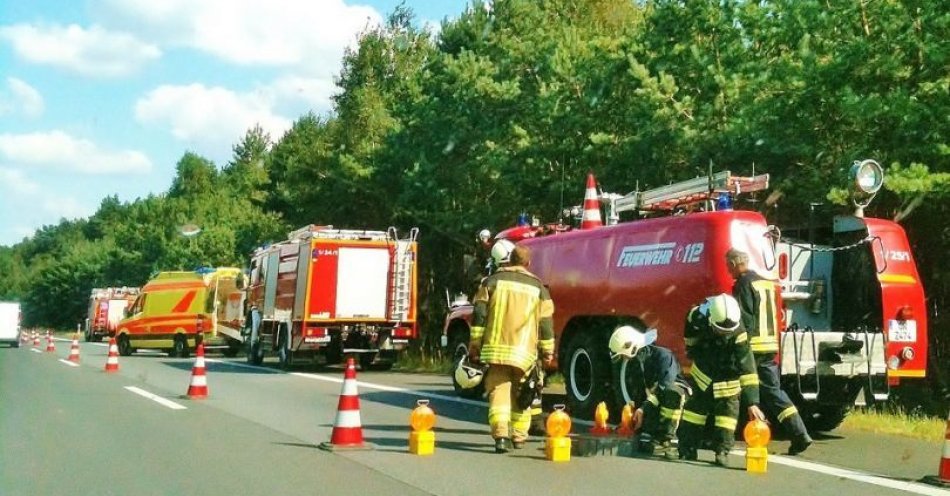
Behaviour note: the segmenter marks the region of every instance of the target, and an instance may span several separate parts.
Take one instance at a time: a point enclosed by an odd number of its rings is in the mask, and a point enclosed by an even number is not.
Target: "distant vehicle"
[[[0,302],[0,343],[7,343],[14,348],[19,348],[20,332],[20,321],[21,317],[20,304],[17,302]]]
[[[345,354],[358,354],[361,366],[387,370],[395,362],[397,353],[407,347],[410,340],[417,337],[416,309],[417,287],[416,255],[418,230],[413,228],[405,238],[399,239],[395,228],[384,231],[346,230],[310,225],[290,233],[287,240],[258,250],[252,255],[248,293],[248,314],[244,328],[249,363],[260,364],[268,351],[277,354],[281,368],[289,368],[295,360],[329,363],[339,362]]]
[[[240,333],[244,296],[243,288],[244,276],[240,268],[218,268],[187,272],[162,272],[148,282],[127,312],[127,316],[117,324],[116,338],[119,354],[127,356],[137,349],[160,349],[175,357],[187,357],[200,341],[208,349],[223,349],[225,356],[234,356],[241,348],[243,340]]]
[[[104,336],[114,336],[118,322],[125,316],[126,308],[133,302],[140,292],[139,288],[119,287],[112,287],[108,288],[95,288],[91,291],[87,316],[84,327],[84,340],[88,342],[100,342]]]

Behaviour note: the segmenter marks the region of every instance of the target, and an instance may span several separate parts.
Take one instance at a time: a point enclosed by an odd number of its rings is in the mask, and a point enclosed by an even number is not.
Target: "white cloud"
[[[162,0],[103,0],[106,6],[101,15],[122,26],[134,26],[137,31],[169,43],[192,47],[233,63],[246,65],[292,66],[319,74],[329,74],[337,67],[345,46],[355,43],[357,34],[367,27],[378,25],[383,18],[376,10],[368,6],[348,5],[342,0],[301,1],[297,0],[272,0],[268,2],[257,0]]]
[[[274,113],[273,108],[276,98],[275,91],[265,89],[249,93],[238,93],[222,87],[207,87],[202,84],[193,84],[185,86],[162,85],[138,100],[135,106],[136,119],[143,124],[168,125],[173,135],[180,140],[191,143],[198,148],[197,152],[218,158],[223,151],[230,152],[231,146],[239,140],[248,129],[258,124],[276,140],[291,126],[291,120]]]
[[[22,171],[11,168],[0,167],[0,188],[12,194],[25,195],[36,194],[39,190],[39,184],[29,179]]]
[[[296,116],[311,110],[320,113],[330,110],[330,97],[339,90],[330,79],[318,78],[310,78],[298,76],[284,76],[257,90],[259,94],[266,95],[274,101],[275,105],[289,108]]]
[[[161,51],[155,45],[144,43],[128,33],[110,31],[95,25],[87,29],[74,24],[68,26],[18,24],[0,27],[0,37],[11,41],[15,53],[22,59],[35,63],[52,65],[86,76],[109,77],[123,76],[132,73],[145,63],[161,56]]]
[[[141,152],[129,150],[115,151],[102,149],[91,141],[74,137],[61,131],[52,131],[43,133],[11,134],[0,134],[0,157],[7,162],[22,166],[54,168],[89,174],[142,173],[150,171],[152,167],[151,161]]]
[[[48,195],[40,201],[40,208],[47,214],[47,217],[58,219],[64,218],[69,219],[75,219],[91,216],[96,210],[88,207],[72,197],[58,195],[54,197]]]
[[[37,90],[27,83],[15,77],[8,77],[6,80],[6,90],[0,89],[0,116],[7,114],[13,114],[22,115],[29,118],[35,118],[40,116],[44,113],[45,105],[42,95]]]

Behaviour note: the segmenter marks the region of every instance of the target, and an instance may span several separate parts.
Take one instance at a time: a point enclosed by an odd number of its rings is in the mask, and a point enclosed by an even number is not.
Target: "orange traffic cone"
[[[75,336],[71,344],[70,353],[67,360],[72,362],[79,363],[80,359],[80,353],[78,340],[78,336]]]
[[[45,351],[48,352],[55,352],[55,346],[53,338],[50,332],[48,330],[47,333],[47,346]]]
[[[355,361],[352,357],[347,360],[341,394],[339,400],[337,414],[335,419],[330,441],[319,444],[320,448],[331,451],[343,449],[348,450],[365,450],[374,448],[370,443],[364,443],[360,417],[358,391],[357,386]]]
[[[596,182],[593,174],[589,173],[587,177],[586,189],[583,207],[583,213],[581,225],[581,229],[590,229],[600,227],[603,225],[601,218],[600,207],[596,186]]]
[[[945,433],[945,438],[942,451],[942,455],[937,476],[929,476],[924,479],[925,482],[944,487],[950,487],[950,414],[948,416]]]
[[[118,357],[118,350],[116,341],[115,337],[111,337],[109,343],[109,347],[107,361],[105,367],[105,372],[118,372],[119,368]]]
[[[208,395],[208,391],[205,370],[204,349],[203,344],[198,344],[196,351],[196,360],[193,368],[191,381],[187,393],[188,399],[205,399]]]
[[[40,345],[40,341],[39,334],[34,330],[32,334],[33,336],[33,347],[37,349]]]

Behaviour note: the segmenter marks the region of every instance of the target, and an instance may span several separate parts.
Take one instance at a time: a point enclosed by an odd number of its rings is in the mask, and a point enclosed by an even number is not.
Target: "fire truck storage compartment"
[[[337,242],[318,242],[314,243],[312,251],[312,268],[310,272],[310,297],[307,319],[386,319],[388,280],[390,269],[390,252],[387,246],[373,247],[357,247],[341,245]]]

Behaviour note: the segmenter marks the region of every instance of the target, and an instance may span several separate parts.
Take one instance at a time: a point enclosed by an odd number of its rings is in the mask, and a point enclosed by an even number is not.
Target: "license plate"
[[[895,320],[889,320],[889,339],[893,342],[917,342],[917,336],[916,321],[912,320],[903,321]]]
[[[326,337],[305,337],[304,340],[305,343],[329,343],[331,338],[328,336]]]

